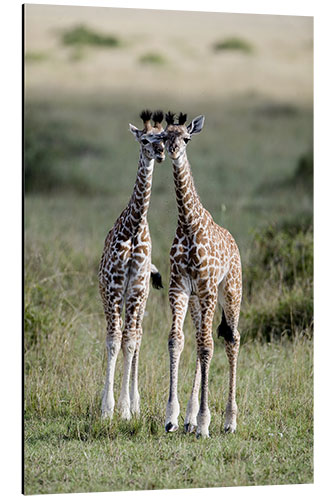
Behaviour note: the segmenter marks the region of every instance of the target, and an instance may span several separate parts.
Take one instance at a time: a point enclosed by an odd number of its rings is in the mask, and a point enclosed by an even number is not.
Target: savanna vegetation
[[[245,94],[233,99],[186,95],[107,93],[36,92],[28,91],[25,104],[25,241],[24,428],[25,490],[26,494],[254,485],[311,483],[313,479],[313,206],[312,106],[256,94]],[[167,295],[169,266],[168,255],[177,219],[171,164],[169,160],[155,166],[149,220],[153,246],[153,260],[163,275],[164,290],[151,290],[144,321],[144,332],[139,365],[139,385],[141,396],[141,416],[128,423],[121,421],[116,413],[111,423],[100,420],[100,406],[106,366],[105,321],[98,292],[97,271],[105,235],[129,199],[136,175],[139,148],[128,131],[128,122],[140,126],[139,113],[145,107],[187,112],[190,118],[203,113],[206,117],[204,130],[187,146],[195,183],[202,202],[218,223],[229,229],[239,244],[243,266],[244,294],[239,328],[242,338],[238,368],[237,398],[239,413],[237,433],[225,436],[223,426],[228,384],[228,364],[222,340],[215,333],[221,314],[217,311],[214,326],[215,349],[210,374],[211,439],[199,440],[180,431],[171,435],[164,433],[164,415],[168,392],[168,361],[167,339],[171,318]],[[193,376],[195,363],[194,328],[187,317],[185,324],[185,347],[181,358],[179,392],[182,425]],[[61,31],[60,43],[76,47],[106,47],[109,34],[76,23],[72,31]],[[148,66],[165,72],[158,51],[141,50]],[[116,400],[120,390],[122,356],[118,357],[115,386]],[[47,64],[38,51],[30,51],[35,64]]]
[[[100,401],[105,369],[105,324],[97,287],[97,269],[105,235],[129,197],[134,182],[137,162],[137,145],[127,131],[127,121],[138,123],[135,103],[90,101],[73,100],[69,108],[67,102],[48,103],[46,116],[44,102],[27,103],[26,120],[25,275],[25,485],[27,493],[88,491],[312,482],[312,343],[313,319],[312,296],[312,263],[313,247],[311,186],[301,165],[311,141],[311,113],[298,108],[291,117],[283,114],[273,118],[262,111],[264,103],[224,105],[223,147],[218,147],[220,131],[213,127],[218,117],[209,103],[199,105],[207,114],[205,130],[189,146],[195,181],[203,202],[218,222],[231,230],[239,244],[243,260],[244,295],[240,329],[243,339],[239,360],[238,383],[239,427],[235,436],[223,435],[223,414],[227,391],[228,367],[222,340],[215,337],[215,350],[210,376],[211,439],[204,443],[182,433],[170,436],[164,434],[163,426],[168,387],[168,364],[167,343],[170,315],[167,298],[168,252],[176,221],[176,215],[170,161],[156,166],[149,218],[153,243],[153,259],[162,272],[166,286],[162,291],[151,290],[145,321],[140,366],[142,417],[126,425],[116,417],[110,425],[100,421]],[[192,324],[186,321],[186,344],[180,367],[180,397],[183,417],[194,371],[195,347]],[[121,361],[120,355],[116,383],[116,395],[119,391]],[[247,132],[240,140],[239,124]],[[296,134],[301,138],[297,143],[288,138]],[[191,110],[194,106],[188,102],[182,109]],[[272,128],[279,141],[271,141]]]

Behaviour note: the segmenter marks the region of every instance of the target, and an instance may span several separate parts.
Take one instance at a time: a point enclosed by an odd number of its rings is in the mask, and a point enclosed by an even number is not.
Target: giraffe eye
[[[141,141],[143,145],[146,145],[150,142],[146,139],[144,139]]]

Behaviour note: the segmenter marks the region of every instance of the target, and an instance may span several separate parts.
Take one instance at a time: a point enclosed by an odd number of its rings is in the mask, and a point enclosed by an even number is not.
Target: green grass
[[[140,109],[135,98],[96,96],[84,99],[63,96],[46,99],[28,99],[26,117],[29,126],[26,161],[33,179],[26,184],[25,215],[25,492],[29,494],[70,492],[247,485],[308,483],[313,481],[313,375],[311,314],[305,322],[294,317],[292,335],[266,342],[256,334],[262,321],[283,333],[284,316],[279,316],[281,303],[288,307],[312,290],[311,273],[311,234],[308,230],[312,215],[312,190],[308,182],[295,182],[301,158],[312,148],[312,111],[300,108],[294,114],[276,113],[272,116],[261,111],[272,104],[260,98],[226,103],[164,101],[157,95],[140,98]],[[223,435],[223,416],[227,394],[228,366],[222,341],[214,334],[215,349],[210,375],[211,440],[197,440],[180,432],[166,436],[163,428],[168,389],[168,363],[167,340],[171,317],[167,298],[168,254],[176,223],[176,211],[170,160],[156,166],[149,217],[153,246],[153,261],[160,269],[166,286],[162,291],[151,290],[147,308],[139,369],[139,380],[142,403],[141,418],[129,423],[122,423],[117,414],[110,425],[100,421],[100,405],[106,367],[105,322],[97,284],[97,271],[105,235],[129,199],[136,174],[138,154],[137,145],[128,131],[128,122],[139,125],[138,112],[148,106],[181,109],[193,116],[203,113],[207,116],[204,130],[188,147],[196,185],[202,201],[218,222],[231,230],[240,246],[244,272],[244,294],[240,330],[243,337],[239,360],[237,395],[239,410],[238,428],[236,435]],[[195,361],[195,345],[193,328],[188,317],[185,323],[186,341],[180,367],[181,425],[191,387]],[[116,374],[115,389],[117,398],[120,389],[122,358],[120,353]],[[302,227],[290,222],[291,217],[305,221]],[[220,318],[219,312],[214,320],[214,333]]]
[[[163,427],[167,382],[159,377],[160,368],[154,366],[147,381],[145,363],[150,359],[147,335],[141,361],[141,375],[142,415],[139,420],[125,424],[116,417],[110,426],[100,421],[98,398],[87,408],[74,408],[78,398],[77,391],[82,392],[82,385],[57,406],[68,407],[57,415],[26,417],[26,493],[54,493],[84,491],[105,491],[141,489],[181,488],[261,484],[312,483],[312,377],[312,347],[308,341],[276,345],[268,344],[262,345],[250,344],[243,346],[239,362],[238,379],[239,426],[236,435],[224,435],[222,413],[226,399],[227,375],[227,363],[221,344],[216,347],[211,373],[210,406],[212,411],[211,440],[199,441],[192,435],[185,435],[181,430],[175,435],[165,435]],[[181,423],[184,417],[186,399],[189,395],[191,372],[186,365],[191,361],[193,370],[193,346],[184,353],[182,360],[180,392],[182,406]],[[102,377],[101,366],[96,364],[97,374]],[[92,397],[88,387],[86,398]],[[100,387],[96,377],[96,392]]]
[[[248,54],[252,52],[253,52],[253,48],[251,44],[247,41],[241,38],[237,37],[230,37],[217,42],[213,45],[213,50],[217,52],[222,51],[237,51],[242,52]]]
[[[166,63],[166,61],[165,57],[158,53],[154,52],[148,52],[150,53],[143,54],[139,59],[140,63],[150,65],[158,65],[158,66],[167,64]]]
[[[34,51],[35,52],[30,51],[32,52],[26,52],[25,55],[25,62],[30,63],[35,63],[42,62],[48,59],[49,57],[47,53],[38,51],[40,52]]]
[[[26,192],[56,192],[73,191],[79,194],[91,194],[98,190],[103,190],[102,186],[95,186],[92,180],[92,176],[87,175],[87,164],[93,159],[101,159],[104,154],[104,148],[97,144],[92,144],[88,137],[78,128],[72,129],[72,124],[56,116],[49,118],[47,106],[43,105],[40,109],[36,110],[33,106],[27,105],[25,112],[25,131],[24,136],[25,156],[24,160],[25,174],[25,186]],[[86,172],[83,176],[78,165],[82,165]]]
[[[254,237],[252,258],[244,270],[245,295],[246,301],[243,326],[247,337],[257,338],[261,337],[267,341],[283,335],[293,336],[300,328],[312,336],[313,324],[313,233],[312,220],[309,216],[301,218],[300,216],[296,219],[287,219],[279,224],[275,224],[257,232]]]
[[[99,33],[92,29],[83,25],[78,25],[66,31],[62,34],[62,44],[69,46],[81,46],[104,47],[118,47],[120,44],[119,38],[113,35],[109,35]]]

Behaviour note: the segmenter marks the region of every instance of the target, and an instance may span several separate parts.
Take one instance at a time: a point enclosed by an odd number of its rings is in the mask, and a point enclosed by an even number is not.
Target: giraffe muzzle
[[[157,162],[160,163],[164,161],[165,159],[165,154],[163,150],[163,148],[159,148],[161,149],[157,152],[156,153],[156,157],[155,157]]]

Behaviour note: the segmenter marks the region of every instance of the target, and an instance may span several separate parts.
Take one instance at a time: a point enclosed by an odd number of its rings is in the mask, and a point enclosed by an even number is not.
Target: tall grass
[[[136,174],[138,153],[137,145],[127,130],[127,122],[135,122],[139,110],[131,98],[110,100],[95,97],[84,101],[72,98],[47,103],[47,120],[43,101],[29,102],[26,131],[25,280],[25,493],[45,493],[297,483],[311,482],[313,477],[312,458],[313,441],[312,428],[312,193],[308,183],[295,183],[299,159],[308,151],[312,134],[311,112],[300,108],[295,114],[276,113],[273,118],[262,112],[263,101],[224,103],[224,111],[209,102],[174,102],[175,108],[206,114],[206,128],[188,149],[194,177],[202,201],[217,221],[232,232],[240,246],[244,273],[244,294],[240,330],[243,340],[239,359],[237,395],[239,410],[239,423],[236,435],[223,435],[223,419],[228,387],[228,365],[223,343],[214,333],[215,348],[210,375],[211,440],[201,441],[183,434],[165,435],[163,427],[168,388],[168,365],[167,342],[170,319],[167,290],[151,290],[147,306],[139,368],[139,380],[142,403],[141,417],[129,423],[122,422],[117,414],[110,424],[100,421],[100,404],[105,372],[105,322],[97,284],[97,269],[106,233],[129,199]],[[153,245],[153,259],[168,283],[168,253],[176,223],[176,211],[171,166],[168,160],[155,169],[149,220]],[[181,424],[191,388],[195,362],[195,343],[193,327],[188,317],[185,322],[186,340],[180,366]],[[120,388],[122,359],[120,354],[116,372],[115,391],[118,398]],[[151,96],[150,107],[170,107],[168,103]],[[218,312],[214,322],[214,332],[221,316]],[[87,186],[87,190],[80,189],[80,182]]]
[[[50,120],[44,113],[36,115],[34,109],[28,106],[25,117],[24,138],[24,175],[26,192],[45,192],[70,190],[78,193],[89,194],[95,189],[89,178],[81,176],[76,165],[94,156],[99,157],[103,155],[103,150],[93,145],[77,133],[65,122],[56,118]]]
[[[276,337],[283,335],[291,336],[300,331],[310,335],[313,330],[313,235],[312,220],[308,218],[298,220],[287,220],[264,229],[255,234],[252,260],[245,271],[245,280],[247,304],[244,314],[245,319],[244,328],[246,336],[259,337],[269,341]]]

